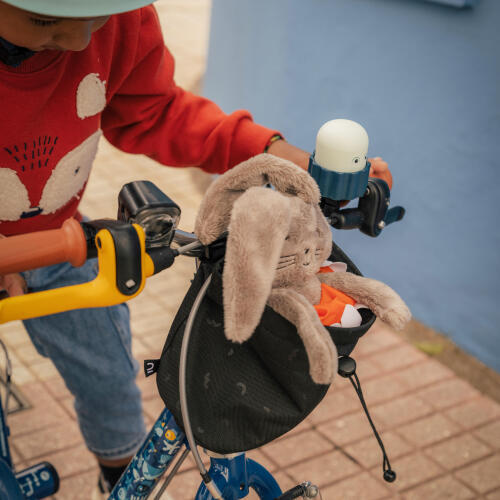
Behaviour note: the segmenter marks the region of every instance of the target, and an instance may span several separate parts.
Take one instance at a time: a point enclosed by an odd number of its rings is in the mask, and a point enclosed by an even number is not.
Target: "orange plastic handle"
[[[64,262],[68,262],[75,266],[81,266],[85,262],[87,254],[87,244],[83,230],[79,222],[71,218],[65,221],[60,229],[48,230],[13,236],[0,240],[0,275],[19,272]]]

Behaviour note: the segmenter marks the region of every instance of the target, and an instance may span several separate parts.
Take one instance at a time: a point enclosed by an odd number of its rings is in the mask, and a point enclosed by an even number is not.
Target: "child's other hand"
[[[17,296],[25,294],[27,291],[27,286],[25,281],[20,274],[8,274],[3,276],[0,275],[0,291],[5,290],[9,296]],[[0,234],[0,239],[6,237]]]
[[[0,276],[0,290],[5,290],[9,296],[17,296],[25,294],[27,290],[26,282],[25,281],[20,274],[7,274],[9,275]]]
[[[370,177],[374,177],[379,178],[385,181],[388,185],[391,190],[393,182],[392,175],[388,167],[388,164],[380,157],[373,158],[367,158],[371,165],[369,173]]]

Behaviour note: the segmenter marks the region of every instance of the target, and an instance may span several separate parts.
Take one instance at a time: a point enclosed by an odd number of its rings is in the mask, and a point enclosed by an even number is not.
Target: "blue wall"
[[[382,155],[389,163],[394,175],[393,204],[401,203],[408,209],[405,221],[387,228],[377,240],[352,232],[336,232],[337,242],[349,253],[366,275],[380,279],[397,289],[410,306],[416,318],[446,334],[484,362],[500,372],[500,203],[498,146],[500,141],[500,0],[483,0],[473,9],[459,9],[413,0],[213,0],[211,39],[205,94],[228,111],[242,107],[250,109],[257,121],[281,130],[290,141],[305,149],[313,149],[316,132],[323,122],[335,118],[350,118],[365,126],[371,139],[369,155]]]

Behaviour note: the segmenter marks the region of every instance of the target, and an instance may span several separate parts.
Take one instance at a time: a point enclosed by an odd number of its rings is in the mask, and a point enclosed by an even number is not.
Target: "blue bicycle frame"
[[[58,490],[59,484],[59,479],[56,471],[50,463],[44,462],[35,465],[16,473],[14,472],[13,465],[8,442],[9,430],[7,426],[1,398],[0,399],[0,500],[12,500],[41,499],[52,495]]]
[[[147,499],[164,473],[177,455],[184,445],[188,449],[187,439],[181,429],[176,424],[172,415],[168,409],[164,409],[155,423],[144,443],[131,462],[112,492],[108,500],[140,500]],[[209,474],[221,492],[224,500],[234,500],[244,498],[248,495],[250,488],[254,489],[259,496],[261,500],[273,500],[281,495],[282,491],[272,476],[264,467],[240,453],[227,456],[212,456]],[[202,482],[195,496],[195,500],[213,500],[213,497]]]
[[[188,449],[186,437],[175,422],[170,412],[166,408],[160,415],[141,448],[136,454],[112,492],[108,500],[142,500],[148,498],[160,479],[183,447]],[[264,467],[240,453],[229,456],[212,456],[209,474],[223,495],[224,500],[234,500],[244,498],[249,494],[249,488],[255,489],[261,500],[273,500],[281,495],[282,491],[272,476]],[[14,500],[41,499],[52,495],[57,491],[59,483],[57,473],[51,464],[45,462],[35,465],[18,473],[14,472],[7,438],[9,434],[0,399],[0,500]],[[213,497],[202,482],[194,500],[213,500]]]

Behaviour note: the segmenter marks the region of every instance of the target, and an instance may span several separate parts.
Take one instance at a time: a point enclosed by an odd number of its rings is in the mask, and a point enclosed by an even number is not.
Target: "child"
[[[101,134],[123,151],[145,154],[166,165],[181,167],[195,165],[210,173],[221,173],[242,161],[265,150],[307,168],[308,154],[281,139],[279,133],[254,123],[246,110],[225,115],[214,103],[178,88],[173,81],[174,61],[163,42],[156,12],[148,0],[0,0],[0,94],[2,114],[0,156],[0,233],[6,236],[59,227],[67,217],[80,217],[77,210],[86,185]],[[38,352],[51,358],[74,396],[79,424],[88,447],[97,457],[102,472],[95,498],[110,490],[145,436],[139,390],[135,383],[137,364],[130,352],[131,337],[127,305],[108,308],[82,310],[25,321],[25,326]],[[96,276],[95,262],[89,260],[83,267],[75,268],[65,264],[23,273],[27,285],[35,291],[88,281]],[[19,274],[0,277],[0,285],[12,295],[23,293],[26,286]],[[387,163],[375,158],[371,174],[390,179]]]

